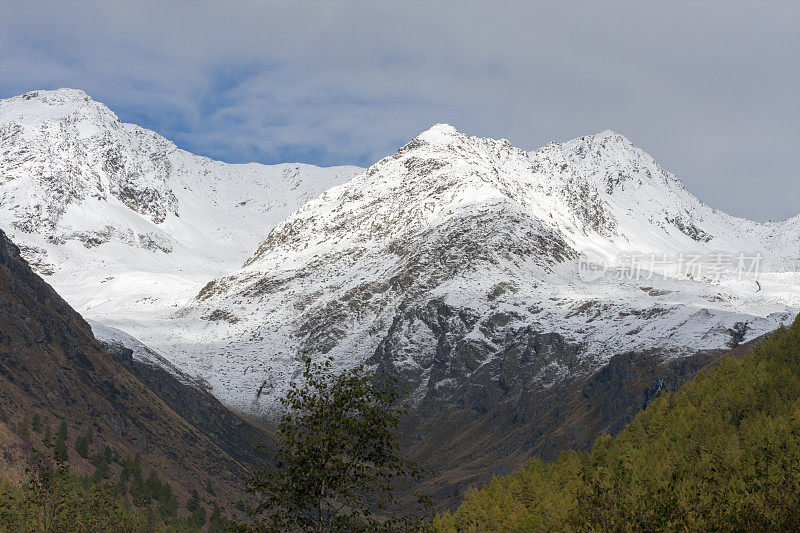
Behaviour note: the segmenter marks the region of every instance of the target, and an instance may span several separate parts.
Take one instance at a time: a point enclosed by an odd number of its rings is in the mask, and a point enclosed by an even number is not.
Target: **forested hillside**
[[[32,461],[29,467],[30,478],[27,483],[19,486],[0,477],[0,533],[13,533],[51,531],[62,532],[121,532],[138,533],[150,532],[191,533],[205,531],[216,533],[229,530],[233,524],[225,518],[219,506],[215,506],[209,515],[196,490],[182,510],[169,482],[161,482],[153,470],[145,479],[139,458],[116,460],[124,466],[118,480],[103,480],[110,472],[108,463],[98,463],[97,474],[91,477],[71,475],[68,464],[53,461],[46,455],[40,455]],[[56,457],[59,452],[56,444]]]
[[[677,392],[667,393],[656,400],[615,438],[600,437],[589,452],[565,452],[551,465],[535,459],[516,474],[495,479],[487,488],[470,492],[457,512],[439,517],[433,525],[436,531],[549,530],[796,530],[800,525],[800,318],[789,328],[779,329],[742,360],[728,355],[715,368],[701,373]]]

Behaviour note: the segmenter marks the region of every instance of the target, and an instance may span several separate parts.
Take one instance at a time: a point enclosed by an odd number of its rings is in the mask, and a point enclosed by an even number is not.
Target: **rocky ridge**
[[[455,394],[473,374],[482,387],[505,381],[498,368],[513,346],[535,344],[557,335],[561,347],[532,354],[533,371],[524,373],[528,387],[549,387],[569,376],[594,372],[616,353],[658,349],[666,359],[688,355],[700,349],[718,349],[757,337],[792,319],[800,303],[785,287],[797,285],[800,241],[796,220],[767,224],[732,217],[702,204],[672,175],[619,134],[610,131],[525,153],[506,142],[465,136],[448,125],[437,125],[349,182],[326,191],[275,227],[240,271],[211,281],[177,317],[190,323],[206,323],[193,334],[211,350],[189,362],[213,369],[213,386],[230,392],[230,401],[244,409],[268,408],[271,393],[255,399],[253,390],[279,391],[304,356],[332,355],[343,365],[377,361],[408,377],[419,398]],[[636,277],[619,276],[615,262],[648,255],[701,256],[699,276],[656,269]],[[753,276],[711,275],[712,260],[718,252],[763,258],[758,287]],[[588,254],[601,257],[611,270],[597,279],[583,279],[579,266]],[[164,344],[162,350],[178,354],[180,346]]]

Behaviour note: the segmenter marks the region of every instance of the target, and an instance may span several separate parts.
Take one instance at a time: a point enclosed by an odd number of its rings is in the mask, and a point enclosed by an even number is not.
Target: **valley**
[[[453,507],[468,487],[513,470],[533,454],[552,457],[564,448],[587,448],[602,432],[616,433],[663,390],[674,390],[729,349],[741,349],[794,319],[800,308],[800,216],[779,222],[756,222],[727,215],[701,202],[672,174],[618,132],[606,131],[527,152],[504,141],[468,136],[443,123],[434,126],[370,168],[247,164],[234,166],[187,153],[154,132],[119,121],[112,111],[79,90],[36,91],[0,102],[0,224],[34,270],[91,324],[93,336],[137,367],[135,374],[176,398],[168,407],[248,460],[252,460],[225,428],[236,414],[268,425],[289,382],[298,376],[305,358],[331,357],[342,370],[362,363],[396,377],[409,394],[413,410],[402,431],[408,452],[445,474],[431,487],[441,507]],[[197,399],[182,400],[181,386],[209,392],[220,401],[210,424],[192,415]]]

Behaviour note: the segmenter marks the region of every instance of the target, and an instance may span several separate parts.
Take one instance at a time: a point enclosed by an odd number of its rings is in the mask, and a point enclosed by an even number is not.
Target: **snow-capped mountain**
[[[0,225],[22,247],[26,258],[74,306],[86,316],[114,326],[161,318],[195,294],[208,280],[240,267],[266,233],[303,203],[332,186],[343,183],[362,170],[356,167],[323,168],[302,164],[260,165],[223,163],[188,153],[154,132],[120,121],[112,111],[77,89],[32,92],[0,102]]]
[[[594,371],[613,355],[624,351],[660,349],[666,358],[686,355],[699,349],[725,347],[763,334],[789,321],[800,307],[800,217],[780,223],[758,223],[729,216],[701,203],[672,175],[619,134],[608,131],[527,153],[505,141],[469,137],[446,125],[437,125],[355,178],[311,200],[273,229],[241,270],[210,282],[179,315],[186,328],[181,339],[159,339],[155,345],[191,372],[205,375],[226,400],[241,408],[259,410],[288,379],[303,356],[331,355],[344,366],[364,361],[387,366],[407,378],[419,396],[448,394],[479,374],[484,384],[501,380],[499,364],[512,346],[555,333],[567,348],[537,350],[530,386],[550,386],[571,373]],[[586,279],[578,268],[587,257],[612,269],[599,279]],[[661,262],[632,277],[624,261],[653,255]],[[749,272],[736,270],[736,262],[749,262]],[[678,262],[691,261],[692,269],[684,271]]]
[[[758,223],[726,215],[701,203],[672,175],[619,134],[608,131],[526,153],[504,141],[465,136],[446,124],[435,126],[367,170],[352,167],[320,168],[307,165],[229,165],[187,153],[153,132],[119,121],[111,111],[78,90],[38,91],[0,102],[0,223],[22,247],[25,256],[70,303],[92,322],[97,336],[113,343],[128,343],[135,356],[158,361],[155,351],[186,375],[202,379],[229,405],[256,413],[266,410],[306,356],[332,355],[343,367],[364,361],[394,371],[416,389],[417,399],[461,398],[475,390],[552,387],[566,377],[591,373],[615,355],[627,351],[658,350],[665,359],[743,342],[789,321],[800,308],[800,217],[777,223]]]

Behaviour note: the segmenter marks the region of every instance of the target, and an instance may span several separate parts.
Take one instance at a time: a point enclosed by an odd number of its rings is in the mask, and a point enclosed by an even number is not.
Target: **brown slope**
[[[140,453],[146,470],[152,467],[184,497],[193,488],[202,489],[209,480],[216,488],[216,500],[225,505],[243,497],[242,472],[257,455],[250,452],[252,445],[266,438],[261,431],[233,415],[203,391],[186,387],[163,371],[126,368],[95,339],[89,326],[52,288],[30,269],[15,245],[0,230],[0,449],[0,475],[18,480],[23,478],[26,459],[34,449],[42,449],[41,434],[30,433],[26,439],[23,421],[38,413],[43,423],[55,431],[61,421],[67,421],[70,447],[70,464],[73,471],[89,474],[95,469],[73,451],[74,438],[91,427],[95,435],[93,450],[108,444],[124,456]],[[186,418],[205,421],[200,430]],[[161,392],[169,401],[165,402],[154,390]]]
[[[539,456],[549,461],[565,449],[587,449],[602,434],[615,435],[662,392],[676,390],[702,370],[719,362],[726,352],[741,358],[764,339],[759,338],[730,350],[709,350],[665,362],[663,353],[655,352],[631,352],[615,356],[601,369],[587,376],[574,377],[553,387],[528,390],[503,390],[488,382],[480,384],[478,395],[466,396],[466,406],[460,407],[444,400],[425,402],[404,423],[405,444],[411,457],[424,463],[441,475],[411,488],[431,494],[439,509],[453,509],[458,506],[468,488],[485,486],[494,476],[507,474],[523,466],[530,457]],[[524,369],[514,366],[513,373],[524,374]],[[514,365],[517,361],[510,357],[505,364]]]

